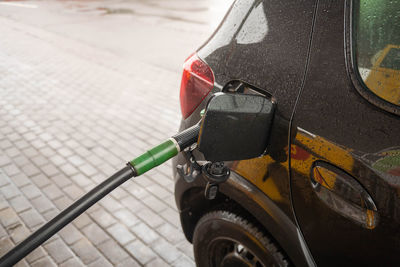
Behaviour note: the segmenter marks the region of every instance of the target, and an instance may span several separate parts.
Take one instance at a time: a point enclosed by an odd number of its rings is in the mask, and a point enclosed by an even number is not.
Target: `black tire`
[[[214,211],[204,215],[198,222],[195,228],[193,240],[194,254],[197,266],[201,267],[244,266],[254,266],[258,267],[265,266],[289,266],[289,262],[278,248],[278,246],[259,229],[243,218],[233,213],[226,211]]]

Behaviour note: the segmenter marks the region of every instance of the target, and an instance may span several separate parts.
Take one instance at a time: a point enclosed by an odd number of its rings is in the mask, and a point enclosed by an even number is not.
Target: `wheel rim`
[[[211,266],[217,266],[226,267],[230,266],[245,267],[266,267],[258,258],[254,253],[239,242],[232,240],[222,239],[214,240],[210,245],[210,255],[209,253],[210,258]]]

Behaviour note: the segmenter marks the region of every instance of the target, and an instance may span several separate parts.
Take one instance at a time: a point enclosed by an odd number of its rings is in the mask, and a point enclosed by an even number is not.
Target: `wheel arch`
[[[308,256],[304,251],[304,244],[299,235],[299,231],[293,222],[278,206],[255,186],[242,177],[232,172],[230,178],[224,183],[219,186],[218,198],[212,201],[205,199],[204,192],[205,183],[203,179],[198,179],[193,183],[189,184],[181,179],[176,179],[175,191],[176,200],[180,214],[181,222],[184,233],[187,239],[192,242],[194,229],[199,219],[206,213],[213,210],[222,209],[226,209],[235,213],[235,211],[250,217],[248,219],[259,226],[277,242],[296,266],[308,266],[307,261]]]

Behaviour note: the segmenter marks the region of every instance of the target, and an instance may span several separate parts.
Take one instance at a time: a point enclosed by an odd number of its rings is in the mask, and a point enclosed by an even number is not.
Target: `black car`
[[[193,243],[196,263],[201,266],[395,266],[400,264],[400,0],[350,0],[342,1],[320,0],[236,0],[215,33],[185,62],[180,94],[182,115],[181,131],[195,124],[202,118],[200,114],[213,94],[221,91],[233,94],[261,94],[272,99],[276,105],[266,153],[262,156],[246,160],[224,162],[230,168],[230,175],[226,182],[219,184],[218,193],[212,197],[207,197],[207,181],[199,177],[190,183],[175,171],[175,195],[183,230],[188,240]],[[191,163],[186,153],[181,153],[174,161],[174,166],[181,165],[188,169]],[[200,165],[205,157],[195,148],[191,155]]]

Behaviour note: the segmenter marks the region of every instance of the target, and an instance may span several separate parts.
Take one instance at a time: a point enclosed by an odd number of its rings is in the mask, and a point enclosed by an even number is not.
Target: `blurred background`
[[[232,0],[160,0],[88,1],[0,1],[0,250],[2,255],[56,214],[121,167],[129,160],[176,133],[180,123],[179,88],[183,61],[211,35],[232,3]],[[183,236],[173,194],[172,164],[168,163],[134,180],[129,181],[109,195],[23,260],[16,266],[194,266],[192,247]]]

